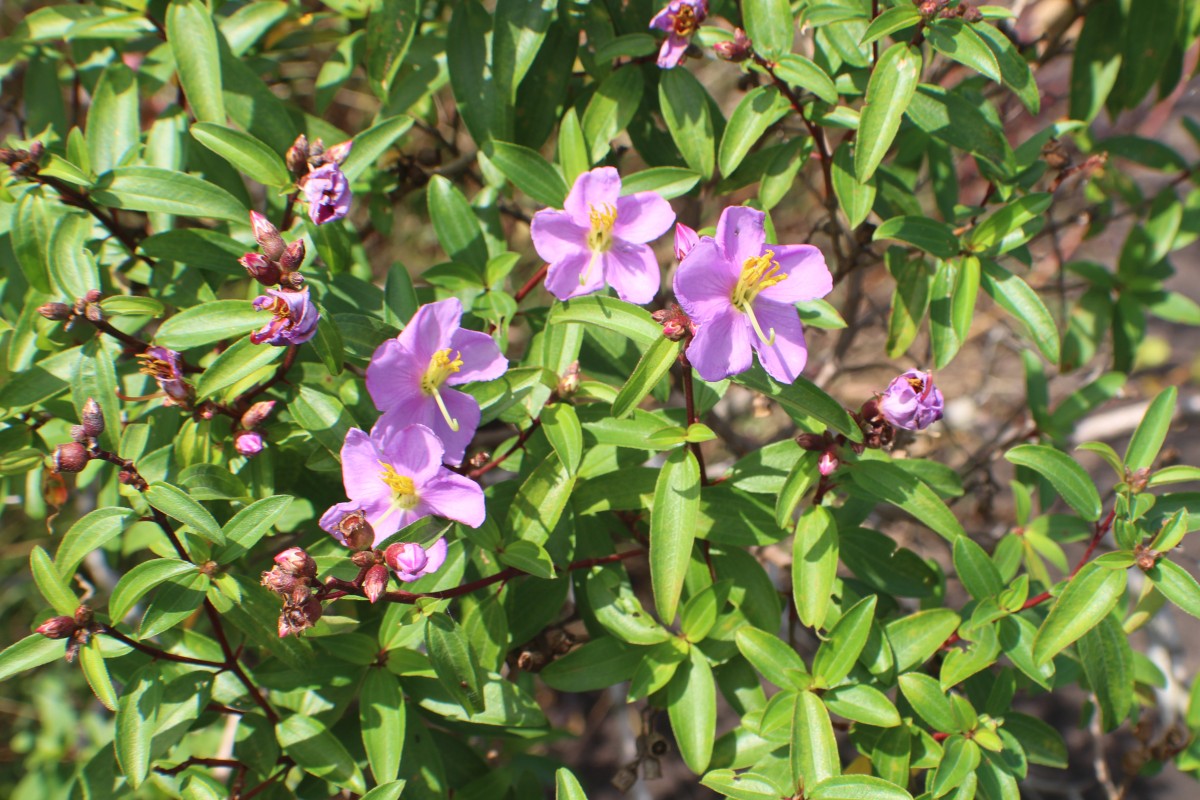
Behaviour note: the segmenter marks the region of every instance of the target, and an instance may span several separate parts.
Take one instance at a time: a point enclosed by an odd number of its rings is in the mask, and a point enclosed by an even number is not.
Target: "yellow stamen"
[[[139,371],[144,374],[156,379],[166,380],[174,378],[170,364],[164,360],[143,353],[136,357],[142,361]]]
[[[680,8],[679,12],[671,17],[675,34],[684,37],[691,35],[698,28],[698,23],[693,8],[689,5],[685,5]]]
[[[589,206],[589,215],[591,227],[587,237],[588,246],[592,253],[591,261],[580,276],[580,286],[586,285],[589,276],[599,254],[606,252],[613,246],[613,230],[617,216],[616,207],[610,204],[605,204],[601,207]]]
[[[393,492],[392,505],[397,508],[406,510],[415,507],[419,499],[417,495],[414,481],[411,477],[398,474],[392,465],[380,461],[379,463],[383,470],[380,474],[380,478]]]
[[[451,430],[457,432],[460,424],[450,414],[439,391],[439,387],[452,375],[459,372],[463,365],[460,352],[456,351],[451,358],[451,349],[447,348],[435,352],[431,358],[429,365],[421,381],[421,387],[424,392],[434,398]]]
[[[915,377],[910,377],[906,379],[910,386],[917,394],[921,394],[925,388],[925,383],[921,378]]]
[[[762,290],[778,284],[787,279],[788,275],[780,271],[780,265],[774,261],[774,252],[769,250],[760,256],[747,259],[744,263],[739,277],[731,296],[732,305],[747,315],[756,334],[764,344],[773,345],[775,338],[775,332],[773,328],[768,333],[764,333],[755,315],[752,305],[754,300]]]

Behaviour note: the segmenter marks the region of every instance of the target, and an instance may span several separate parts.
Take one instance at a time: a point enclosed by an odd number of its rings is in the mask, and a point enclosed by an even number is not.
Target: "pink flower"
[[[707,0],[672,0],[668,5],[653,17],[649,27],[667,32],[668,36],[661,47],[657,61],[658,67],[666,69],[673,68],[679,63],[689,45],[692,36],[709,13]]]
[[[348,213],[351,197],[350,187],[348,181],[336,163],[327,163],[322,166],[309,172],[303,179],[302,186],[305,198],[309,205],[309,217],[317,225],[341,219]]]
[[[376,546],[404,527],[421,518],[432,515],[448,518],[472,527],[481,526],[485,517],[484,495],[478,483],[442,467],[443,449],[441,441],[424,425],[411,425],[404,428],[374,428],[370,435],[359,429],[350,429],[341,451],[344,488],[350,501],[333,505],[322,517],[319,526],[341,540],[338,525],[349,512],[361,510],[374,530]]]
[[[260,296],[253,301],[255,310],[270,310],[274,318],[257,331],[250,333],[250,339],[255,344],[265,343],[278,346],[301,344],[310,340],[315,335],[319,318],[319,312],[311,300],[309,290],[305,288],[300,290],[268,289],[268,295]]]
[[[878,402],[880,413],[891,426],[910,430],[923,430],[943,417],[944,396],[935,385],[932,374],[913,369],[906,372],[892,380]]]
[[[376,406],[383,414],[377,428],[400,428],[417,423],[430,429],[443,441],[447,463],[460,464],[482,416],[477,401],[469,395],[446,387],[474,381],[486,381],[498,378],[506,371],[508,363],[492,338],[481,332],[461,328],[462,304],[457,298],[450,298],[420,308],[397,338],[386,341],[373,353],[366,375],[367,388]]]
[[[705,237],[684,257],[674,278],[674,290],[681,304],[697,328],[686,355],[702,379],[713,382],[747,370],[751,365],[753,348],[767,373],[780,382],[791,383],[799,376],[807,360],[807,349],[801,324],[794,303],[820,298],[832,290],[832,277],[818,248],[808,245],[765,245],[765,213],[748,207],[726,207],[718,222],[715,238]]]
[[[234,437],[234,442],[235,450],[241,455],[248,458],[255,456],[262,452],[264,444],[262,435],[256,431],[243,430],[236,433]]]
[[[538,255],[550,265],[544,286],[560,300],[593,293],[607,284],[612,286],[622,300],[637,304],[649,303],[658,291],[661,281],[658,263],[648,243],[660,237],[676,219],[668,202],[655,192],[643,192],[620,197],[621,181],[616,168],[602,167],[580,174],[565,201],[564,210],[543,209],[535,214],[531,226],[531,236]]]
[[[413,542],[401,542],[390,545],[385,552],[385,560],[401,581],[410,582],[437,571],[445,561],[447,550],[447,544],[444,538],[440,538],[427,548]]]

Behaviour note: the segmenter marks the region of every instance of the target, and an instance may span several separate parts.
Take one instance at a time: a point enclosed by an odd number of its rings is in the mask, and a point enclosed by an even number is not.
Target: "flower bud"
[[[695,333],[695,327],[692,321],[679,305],[672,303],[665,309],[659,310],[652,313],[653,319],[662,325],[664,337],[673,341],[679,341],[686,337]]]
[[[366,569],[380,562],[378,551],[371,549],[365,549],[354,552],[351,556],[350,559],[353,564],[361,569]]]
[[[299,177],[306,173],[308,169],[308,165],[309,147],[307,138],[304,134],[300,134],[289,149],[286,155],[286,163],[289,170],[294,176]]]
[[[389,567],[399,573],[411,575],[419,574],[426,566],[428,562],[428,556],[424,548],[415,543],[398,542],[389,546],[385,552],[385,559]]]
[[[258,253],[248,253],[239,259],[239,262],[253,279],[266,286],[274,286],[280,282],[282,271],[279,264]]]
[[[261,453],[264,447],[263,437],[258,431],[247,431],[243,430],[238,432],[234,436],[234,446],[236,451],[241,455],[247,458],[251,458]]]
[[[281,287],[290,290],[300,290],[303,286],[305,278],[300,272],[290,272],[281,276],[280,283]]]
[[[91,625],[94,616],[92,608],[86,604],[81,604],[76,609],[74,615],[74,620],[78,626],[83,627]]]
[[[879,412],[890,425],[909,430],[924,430],[943,416],[944,400],[942,393],[934,384],[933,375],[917,370],[909,370],[893,379],[879,400]]]
[[[961,17],[965,23],[976,23],[983,20],[982,12],[976,7],[965,3],[958,6],[961,10]]]
[[[345,516],[338,524],[338,530],[348,547],[354,550],[364,550],[372,547],[375,537],[375,533],[373,528],[362,511],[355,511]]]
[[[317,574],[317,565],[310,555],[301,547],[291,547],[281,552],[274,557],[275,563],[282,569],[298,577],[309,579],[315,579]]]
[[[389,578],[389,573],[387,567],[381,564],[375,564],[368,569],[362,584],[364,594],[371,604],[377,602],[386,590]]]
[[[67,638],[74,634],[78,626],[73,618],[69,616],[57,616],[46,621],[36,628],[36,632],[48,638],[57,640]]]
[[[277,566],[262,573],[260,584],[273,592],[285,596],[291,595],[298,582],[296,576],[284,570]]]
[[[718,58],[723,60],[738,63],[746,60],[751,57],[752,46],[744,31],[740,28],[735,28],[734,39],[715,43],[713,48]]]
[[[681,261],[695,245],[699,243],[699,237],[696,231],[683,223],[677,223],[675,228],[674,247],[676,259]]]
[[[92,438],[100,436],[105,429],[105,421],[103,413],[95,398],[88,398],[83,407],[81,415],[82,428],[86,436]]]
[[[64,321],[68,320],[72,317],[73,313],[71,306],[58,302],[51,302],[41,306],[36,310],[40,315],[49,320],[56,321]]]
[[[59,445],[54,453],[54,471],[61,473],[76,473],[81,471],[85,468],[91,457],[87,448],[78,441]]]
[[[303,239],[298,239],[287,245],[285,251],[279,260],[280,269],[286,274],[298,270],[302,265],[304,261],[306,253],[306,247]]]
[[[835,452],[831,449],[823,452],[818,461],[818,469],[821,476],[827,477],[833,473],[839,466],[839,461]]]
[[[256,240],[262,249],[266,258],[271,261],[276,261],[281,257],[286,247],[285,243],[279,231],[264,215],[251,210],[250,214],[253,232]]]
[[[243,428],[247,430],[253,430],[263,423],[273,410],[277,402],[271,399],[270,401],[261,401],[253,404],[242,416],[240,421]]]
[[[340,166],[349,155],[353,145],[353,140],[347,140],[330,147],[324,151],[324,159],[326,163],[333,163]]]
[[[795,440],[800,447],[807,451],[819,451],[825,449],[828,444],[828,438],[826,434],[819,434],[808,432],[797,434]]]
[[[73,441],[74,441],[85,445],[89,438],[87,433],[83,425],[72,425],[70,428],[70,434]]]
[[[570,364],[558,383],[556,392],[559,397],[564,399],[569,398],[575,394],[579,388],[581,380],[580,364],[577,359]]]
[[[85,294],[83,298],[86,303],[93,304],[100,302],[103,296],[99,289],[92,289]]]

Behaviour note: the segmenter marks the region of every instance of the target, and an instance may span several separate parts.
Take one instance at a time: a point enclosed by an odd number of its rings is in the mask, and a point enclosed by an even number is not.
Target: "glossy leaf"
[[[267,186],[282,187],[292,183],[292,179],[282,159],[269,147],[249,134],[218,124],[200,122],[193,125],[190,130],[192,136],[203,145],[226,160],[242,173]]]
[[[694,646],[689,652],[689,658],[681,664],[667,689],[667,709],[676,741],[685,764],[695,773],[702,774],[707,769],[712,753],[717,717],[715,689],[711,668],[705,656]]]
[[[695,537],[700,497],[700,474],[697,462],[689,449],[680,447],[671,452],[661,470],[656,485],[650,528],[650,573],[656,609],[661,619],[670,622],[674,620],[685,575],[691,558],[692,546]]]
[[[293,714],[281,721],[275,728],[276,738],[284,753],[295,761],[297,765],[306,772],[361,795],[366,789],[364,778],[358,766],[337,737],[317,718],[303,714]]]
[[[654,389],[678,359],[683,346],[681,342],[659,337],[643,355],[613,402],[612,413],[615,418],[625,418]]]
[[[1176,386],[1169,386],[1161,391],[1151,403],[1135,431],[1126,451],[1124,461],[1129,470],[1136,470],[1150,467],[1159,454],[1168,431],[1175,411],[1177,392]]]
[[[872,178],[894,140],[904,114],[915,93],[921,69],[921,53],[915,48],[905,43],[896,43],[880,54],[867,86],[865,102],[860,114],[858,141],[854,154],[855,174],[860,183]]]
[[[1126,571],[1108,569],[1093,563],[1084,566],[1068,583],[1059,595],[1046,618],[1042,623],[1033,644],[1033,657],[1036,663],[1044,664],[1089,631],[1109,614],[1124,594],[1127,578]]]
[[[381,784],[395,779],[399,772],[405,739],[406,717],[406,706],[398,679],[390,671],[379,668],[370,668],[367,672],[359,694],[359,718],[363,742],[372,774],[376,782]]]
[[[180,83],[196,118],[204,122],[224,124],[226,115],[222,92],[222,78],[217,36],[210,11],[198,0],[185,0],[169,4],[166,15],[166,37],[176,62]]]
[[[1103,511],[1099,494],[1091,479],[1079,464],[1065,454],[1048,446],[1038,445],[1020,445],[1007,452],[1004,457],[1014,464],[1030,468],[1048,480],[1067,503],[1087,520],[1097,521]]]

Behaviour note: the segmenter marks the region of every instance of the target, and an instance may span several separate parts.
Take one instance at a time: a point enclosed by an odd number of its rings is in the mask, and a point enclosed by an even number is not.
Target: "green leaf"
[[[62,574],[70,575],[74,573],[87,554],[119,536],[127,526],[137,519],[137,515],[129,508],[107,507],[94,510],[77,520],[63,536],[55,555],[56,566]]]
[[[1067,583],[1040,627],[1033,643],[1033,657],[1036,664],[1046,664],[1056,655],[1094,627],[1110,613],[1124,594],[1128,574],[1123,570],[1108,569],[1101,565],[1091,563],[1086,565]]]
[[[793,710],[791,733],[790,759],[794,781],[799,785],[814,786],[824,780],[840,774],[840,763],[837,744],[829,714],[820,697],[808,690],[796,693]]]
[[[276,738],[285,755],[293,759],[297,765],[306,772],[356,793],[363,794],[366,790],[364,778],[358,766],[337,737],[316,717],[298,713],[288,717],[275,726]]]
[[[659,44],[650,33],[632,33],[614,37],[597,46],[594,57],[597,63],[605,64],[621,57],[638,58],[654,54],[659,48]]]
[[[769,60],[777,60],[791,49],[794,35],[794,24],[790,4],[785,0],[746,0],[741,5],[742,17],[747,35],[754,44],[755,51]]]
[[[923,673],[909,672],[899,676],[898,681],[901,693],[919,716],[933,729],[945,733],[952,732],[958,729],[953,706],[937,679]]]
[[[557,454],[551,454],[538,464],[521,486],[508,511],[506,527],[521,539],[544,545],[555,528],[569,500],[575,480]]]
[[[476,670],[467,639],[461,627],[447,615],[439,612],[428,617],[425,632],[425,642],[434,671],[441,683],[470,714],[483,711],[484,705],[480,687],[480,678]]]
[[[527,195],[538,202],[554,208],[562,208],[569,188],[555,169],[537,152],[524,146],[493,140],[489,157],[494,165],[516,186]]]
[[[942,142],[991,162],[997,169],[1005,170],[1013,159],[1012,150],[1003,134],[990,120],[988,115],[960,93],[923,83],[917,88],[906,110],[906,116],[919,128]]]
[[[158,558],[137,565],[124,574],[113,589],[109,602],[109,615],[115,621],[123,619],[137,602],[147,593],[155,587],[172,578],[196,571],[197,567],[192,563],[173,558]]]
[[[560,767],[555,774],[555,781],[556,789],[555,800],[587,800],[586,794],[575,776],[566,767]]]
[[[386,101],[391,94],[394,80],[403,63],[414,36],[420,24],[420,0],[390,0],[373,7],[366,24],[366,55],[365,64],[368,81],[372,92],[382,101]]]
[[[637,68],[628,66],[614,71],[602,82],[589,102],[582,116],[581,125],[592,163],[600,162],[610,150],[610,142],[620,134],[632,121],[640,103],[644,89],[643,75]]]
[[[79,656],[80,666],[89,685],[98,700],[110,711],[114,712],[118,709],[119,699],[100,648],[102,639],[94,636],[85,646],[80,649]]]
[[[38,589],[47,602],[51,605],[58,615],[73,616],[80,603],[78,599],[70,589],[54,563],[44,549],[36,545],[30,553],[30,568]]]
[[[259,140],[249,134],[218,124],[199,122],[191,126],[190,133],[195,139],[207,148],[223,158],[243,174],[266,186],[283,187],[292,184],[293,180],[280,156]]]
[[[147,778],[151,757],[151,746],[161,694],[162,681],[159,665],[152,663],[138,671],[124,688],[118,703],[116,714],[114,743],[118,763],[131,787],[136,789]]]
[[[114,169],[101,175],[91,196],[100,205],[133,211],[160,212],[184,216],[209,218],[244,223],[248,216],[248,211],[237,198],[224,189],[199,177],[174,170],[150,166],[127,166]]]
[[[397,780],[381,785],[375,787],[362,796],[360,800],[400,800],[407,783],[405,780]]]
[[[876,595],[870,595],[846,610],[836,624],[831,628],[818,649],[812,664],[812,673],[822,687],[833,687],[839,684],[850,672],[863,649],[871,630],[876,603]]]
[[[814,384],[802,377],[797,377],[792,384],[781,384],[772,379],[758,366],[735,377],[736,382],[765,395],[782,406],[790,414],[813,418],[856,442],[862,441],[862,431],[842,406],[834,399]]]
[[[183,0],[169,4],[166,14],[166,36],[175,60],[180,83],[192,111],[198,120],[211,123],[224,124],[226,116],[222,92],[222,79],[217,35],[210,12],[199,0]]]
[[[1154,583],[1155,587],[1170,601],[1182,610],[1191,615],[1200,618],[1200,586],[1194,577],[1176,563],[1161,558],[1146,574]]]
[[[973,229],[967,239],[967,247],[977,252],[987,250],[1003,242],[1005,238],[1031,220],[1042,217],[1053,201],[1053,195],[1046,193],[1036,193],[1023,196],[1003,206],[990,214]]]
[[[822,628],[828,612],[836,581],[839,558],[839,543],[836,523],[830,511],[822,506],[813,505],[806,509],[797,522],[793,544],[792,589],[798,616],[804,626],[816,629]],[[810,463],[809,470],[815,472]]]
[[[468,264],[482,272],[487,260],[487,251],[479,221],[470,205],[459,189],[447,179],[436,174],[430,181],[427,188],[428,209],[435,231],[443,249],[451,259]]]
[[[1177,393],[1176,387],[1168,386],[1159,393],[1148,407],[1132,437],[1125,454],[1124,461],[1129,470],[1134,471],[1151,466],[1161,450],[1175,412]]]
[[[851,228],[856,228],[864,222],[871,212],[875,200],[876,190],[874,181],[861,182],[856,178],[852,143],[844,142],[836,149],[832,162],[831,175],[835,194],[842,209],[846,215]]]
[[[1087,684],[1096,698],[1101,714],[1103,731],[1110,732],[1119,726],[1128,716],[1133,706],[1134,690],[1133,653],[1119,619],[1110,614],[1095,627],[1080,638],[1077,644],[1080,660],[1087,678]]]
[[[1066,769],[1069,763],[1067,746],[1060,732],[1041,719],[1017,712],[1007,711],[1004,715],[1003,729],[1014,736],[1025,751],[1029,762],[1059,769]]]
[[[853,483],[860,491],[901,508],[951,542],[965,534],[961,525],[946,505],[928,485],[893,463],[875,460],[862,460],[852,465],[849,471]]]
[[[706,771],[711,758],[715,734],[717,712],[716,707],[715,687],[711,668],[705,656],[698,648],[691,647],[687,660],[680,665],[667,688],[667,710],[678,747],[685,764],[695,773],[702,774]]]
[[[708,771],[701,779],[700,783],[723,796],[738,800],[777,800],[785,795],[784,791],[774,782],[767,777],[750,771],[736,772],[730,769],[717,769]]]
[[[854,160],[856,177],[862,183],[872,177],[894,140],[904,114],[915,93],[921,69],[921,53],[909,44],[896,43],[881,54],[873,70],[866,90],[865,103],[861,111]]]
[[[892,702],[878,689],[866,684],[857,684],[851,683],[828,690],[821,697],[831,713],[856,722],[879,727],[893,727],[901,725],[902,721],[898,711]]]
[[[798,86],[812,93],[825,102],[835,106],[838,102],[839,94],[834,82],[822,68],[808,58],[796,54],[788,53],[780,58],[775,67],[775,75],[792,85]]]
[[[891,239],[905,242],[939,258],[947,259],[959,255],[960,245],[952,227],[942,222],[922,216],[902,216],[889,219],[880,224],[873,234],[873,240]]]
[[[415,124],[413,119],[406,115],[398,115],[382,120],[353,138],[353,148],[342,166],[342,170],[348,180],[352,182],[362,175],[384,153]]]
[[[6,648],[0,654],[0,680],[5,680],[24,671],[55,661],[62,657],[66,644],[64,640],[53,640],[36,633],[29,635]]]
[[[136,73],[119,60],[115,60],[105,68],[96,84],[88,114],[86,136],[91,167],[97,173],[103,173],[116,167],[128,158],[131,151],[136,152],[140,142],[138,83]]]
[[[161,317],[165,310],[164,303],[154,298],[137,296],[115,295],[103,299],[100,305],[106,316],[139,316]]]
[[[151,485],[145,492],[146,499],[154,507],[189,526],[197,533],[214,544],[223,545],[225,541],[221,528],[208,510],[180,489],[169,484],[158,482]]]
[[[964,587],[974,599],[979,600],[995,596],[1003,590],[1004,584],[998,569],[982,547],[967,536],[956,538],[953,545],[953,561],[955,569]]]
[[[895,656],[897,673],[907,672],[926,662],[958,628],[960,620],[958,613],[949,609],[927,609],[893,620],[886,625],[885,630]]]
[[[50,248],[50,274],[56,284],[70,297],[82,297],[89,291],[99,287],[99,275],[94,259],[83,245],[93,229],[91,219],[75,214],[64,214],[59,220],[53,231]]]
[[[249,337],[242,337],[224,351],[204,370],[196,384],[196,400],[205,400],[230,387],[279,360],[286,348],[253,344]]]
[[[546,666],[538,676],[551,688],[566,692],[580,692],[601,690],[630,679],[646,651],[642,648],[629,646],[612,636],[601,636],[586,643]]]
[[[680,594],[691,558],[699,513],[700,489],[700,473],[696,459],[688,448],[678,447],[669,454],[659,474],[655,488],[655,495],[650,527],[650,565],[651,581],[656,608],[661,619],[669,623],[675,619]]]
[[[146,639],[158,635],[182,622],[193,615],[203,602],[210,584],[210,577],[200,572],[191,572],[164,582],[149,603],[139,625],[137,638]]]
[[[934,49],[951,59],[965,65],[996,82],[1001,82],[1001,71],[995,55],[975,30],[976,25],[969,25],[960,20],[944,20],[938,19],[926,27],[925,32],[927,38]]]
[[[372,774],[377,784],[394,780],[399,772],[405,738],[406,718],[406,708],[399,680],[388,670],[376,667],[368,669],[358,697],[361,734]]]
[[[912,797],[906,790],[895,784],[881,778],[868,775],[848,775],[828,778],[810,790],[805,796],[810,800],[912,800]]]
[[[349,412],[337,398],[307,386],[301,386],[299,393],[289,406],[289,410],[298,424],[318,441],[333,453],[339,454],[347,433],[357,424]]]
[[[751,627],[740,627],[734,637],[739,651],[762,676],[772,683],[782,688],[804,688],[807,684],[808,671],[800,657],[794,650],[773,634]]]
[[[920,13],[915,6],[907,5],[903,5],[885,10],[872,20],[859,43],[861,45],[867,45],[883,37],[916,25],[921,19]]]
[[[700,174],[691,170],[678,167],[655,167],[624,176],[622,183],[620,196],[627,196],[642,192],[655,192],[669,200],[687,193],[696,185],[700,178]]]
[[[1029,65],[1025,58],[1005,34],[993,26],[984,24],[973,26],[974,32],[980,36],[991,50],[997,61],[1003,83],[1015,93],[1030,114],[1037,115],[1040,109],[1040,92]]]
[[[943,756],[932,778],[932,794],[935,798],[942,797],[965,782],[970,775],[978,766],[981,759],[981,751],[975,741],[956,735],[948,738],[945,743]]]
[[[521,539],[508,544],[498,555],[499,561],[505,565],[515,567],[533,576],[546,579],[552,579],[555,575],[554,564],[548,552],[537,542],[525,539]]]
[[[1060,354],[1059,335],[1053,318],[1042,300],[1025,281],[990,259],[983,259],[981,280],[984,290],[1015,319],[1022,323],[1042,354],[1052,363],[1058,363]]]
[[[548,324],[574,323],[603,328],[626,336],[642,349],[648,349],[659,339],[663,338],[661,326],[655,323],[649,312],[642,308],[614,298],[597,296],[589,296],[553,304],[548,319]]]
[[[1051,447],[1040,445],[1020,445],[1007,452],[1004,457],[1012,463],[1030,468],[1047,479],[1064,500],[1083,517],[1090,521],[1098,520],[1103,510],[1100,497],[1095,485],[1084,469],[1069,456]]]
[[[719,148],[718,163],[721,174],[727,177],[734,172],[754,145],[758,143],[767,129],[785,115],[790,108],[789,101],[773,86],[760,86],[747,93],[736,107],[725,128]]]
[[[293,497],[286,495],[279,495],[261,499],[239,510],[221,529],[227,543],[217,554],[217,559],[223,563],[231,562],[255,546],[292,504]]]
[[[547,437],[569,475],[574,476],[578,469],[583,453],[582,427],[573,406],[562,403],[555,403],[544,408],[540,416]]]
[[[628,416],[668,373],[672,365],[676,362],[683,347],[682,342],[668,339],[660,335],[643,355],[612,404],[612,416],[619,419]]]
[[[688,166],[707,180],[711,179],[715,167],[714,146],[714,124],[711,116],[710,99],[705,89],[689,71],[672,69],[662,71],[658,88],[660,108],[670,134]]]

